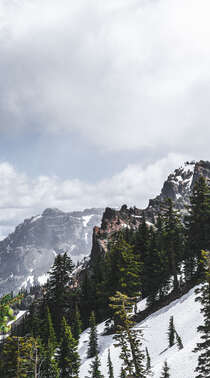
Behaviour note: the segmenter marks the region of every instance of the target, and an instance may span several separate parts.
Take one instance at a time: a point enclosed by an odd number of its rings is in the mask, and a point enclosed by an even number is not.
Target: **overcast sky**
[[[91,207],[119,206],[125,203],[139,207],[146,206],[148,199],[158,194],[167,175],[186,160],[210,160],[210,129],[209,125],[210,113],[210,0],[76,0],[0,0],[0,239],[25,218],[39,213],[50,206],[69,211]]]

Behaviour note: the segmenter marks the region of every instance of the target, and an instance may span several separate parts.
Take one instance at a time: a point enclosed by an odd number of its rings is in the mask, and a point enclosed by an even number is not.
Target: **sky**
[[[187,160],[210,160],[209,144],[210,136],[209,118],[210,114],[209,100],[210,96],[210,2],[206,0],[199,1],[191,0],[78,0],[74,2],[67,0],[0,0],[0,238],[4,237],[25,218],[41,213],[48,207],[55,207],[68,211],[93,207],[120,206],[126,202],[129,206],[145,207],[149,199],[158,194],[168,174]]]

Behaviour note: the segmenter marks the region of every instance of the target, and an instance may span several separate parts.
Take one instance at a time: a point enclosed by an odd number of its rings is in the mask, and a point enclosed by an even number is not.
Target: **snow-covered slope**
[[[194,288],[191,291],[169,305],[154,313],[142,322],[136,325],[137,328],[142,328],[144,336],[144,346],[148,348],[151,358],[153,368],[154,378],[159,378],[163,364],[166,359],[170,368],[170,378],[191,378],[195,377],[194,370],[197,364],[198,354],[191,352],[199,340],[199,335],[197,332],[198,325],[202,323],[202,316],[200,313],[200,304],[195,301],[195,297]],[[108,349],[110,348],[112,362],[114,367],[114,377],[120,377],[121,361],[119,358],[120,349],[113,346],[113,336],[102,336],[104,328],[104,322],[98,326],[101,370],[105,377],[108,377],[107,364]],[[87,329],[81,336],[79,346],[79,352],[81,360],[80,378],[84,378],[88,376],[89,367],[92,359],[86,359],[89,334]],[[174,316],[175,327],[182,339],[185,348],[179,351],[176,345],[169,349],[167,349],[168,342],[167,335],[169,320],[171,316]],[[145,307],[145,301],[138,303],[138,308]]]

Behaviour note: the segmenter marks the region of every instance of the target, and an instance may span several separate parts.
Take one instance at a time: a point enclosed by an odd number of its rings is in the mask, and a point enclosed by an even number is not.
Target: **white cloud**
[[[78,210],[90,207],[118,207],[125,203],[131,206],[146,207],[148,200],[160,192],[163,182],[171,171],[184,161],[188,157],[171,154],[166,158],[162,159],[146,167],[139,165],[131,165],[118,174],[108,179],[100,181],[95,184],[90,184],[77,179],[71,180],[62,180],[57,177],[38,177],[32,180],[24,174],[20,173],[10,164],[6,162],[0,164],[0,237],[6,236],[8,232],[13,230],[14,226],[23,221],[24,218],[33,216],[38,214],[48,207],[56,207],[66,211]]]
[[[67,0],[12,0],[0,2],[1,25],[0,40],[0,78],[1,94],[0,99],[1,129],[37,128],[42,132],[80,133],[88,142],[110,150],[139,149],[145,147],[191,153],[196,149],[200,152],[207,148],[210,131],[208,126],[210,86],[210,27],[209,18],[210,4],[208,0],[200,2],[193,0],[120,0],[111,0],[107,2],[100,0],[78,0],[74,3]]]

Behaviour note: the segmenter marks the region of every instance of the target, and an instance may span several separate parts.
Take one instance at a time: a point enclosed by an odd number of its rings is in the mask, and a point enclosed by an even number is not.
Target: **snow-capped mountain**
[[[48,208],[40,215],[24,220],[24,222],[16,227],[15,231],[2,241],[0,241],[0,295],[4,293],[34,284],[37,282],[42,283],[46,279],[46,275],[54,261],[55,256],[60,252],[67,252],[75,263],[84,257],[88,256],[91,250],[93,226],[100,224],[103,211],[102,209],[87,209],[83,211],[73,212],[64,212],[57,209],[52,209]]]
[[[165,359],[170,369],[170,378],[191,378],[195,377],[194,369],[197,365],[198,353],[191,352],[200,340],[200,336],[197,332],[197,327],[204,321],[200,312],[200,306],[199,302],[195,302],[195,289],[191,289],[189,292],[171,303],[167,306],[162,308],[148,317],[143,321],[134,327],[141,328],[143,332],[143,348],[147,347],[151,358],[152,370],[154,374],[153,378],[159,378]],[[114,370],[114,376],[119,378],[122,360],[119,359],[120,349],[115,347],[112,335],[107,336],[103,336],[105,321],[97,327],[99,338],[99,355],[101,363],[101,371],[105,378],[108,378],[107,360],[109,348]],[[89,336],[89,328],[81,336],[79,344],[79,352],[81,359],[80,378],[84,378],[88,376],[88,372],[90,369],[90,365],[93,359],[87,359],[87,351]],[[168,349],[168,338],[167,334],[169,323],[169,319],[173,315],[175,327],[182,339],[184,348],[178,351],[177,344]],[[146,301],[145,299],[138,303],[138,311],[144,310]]]

